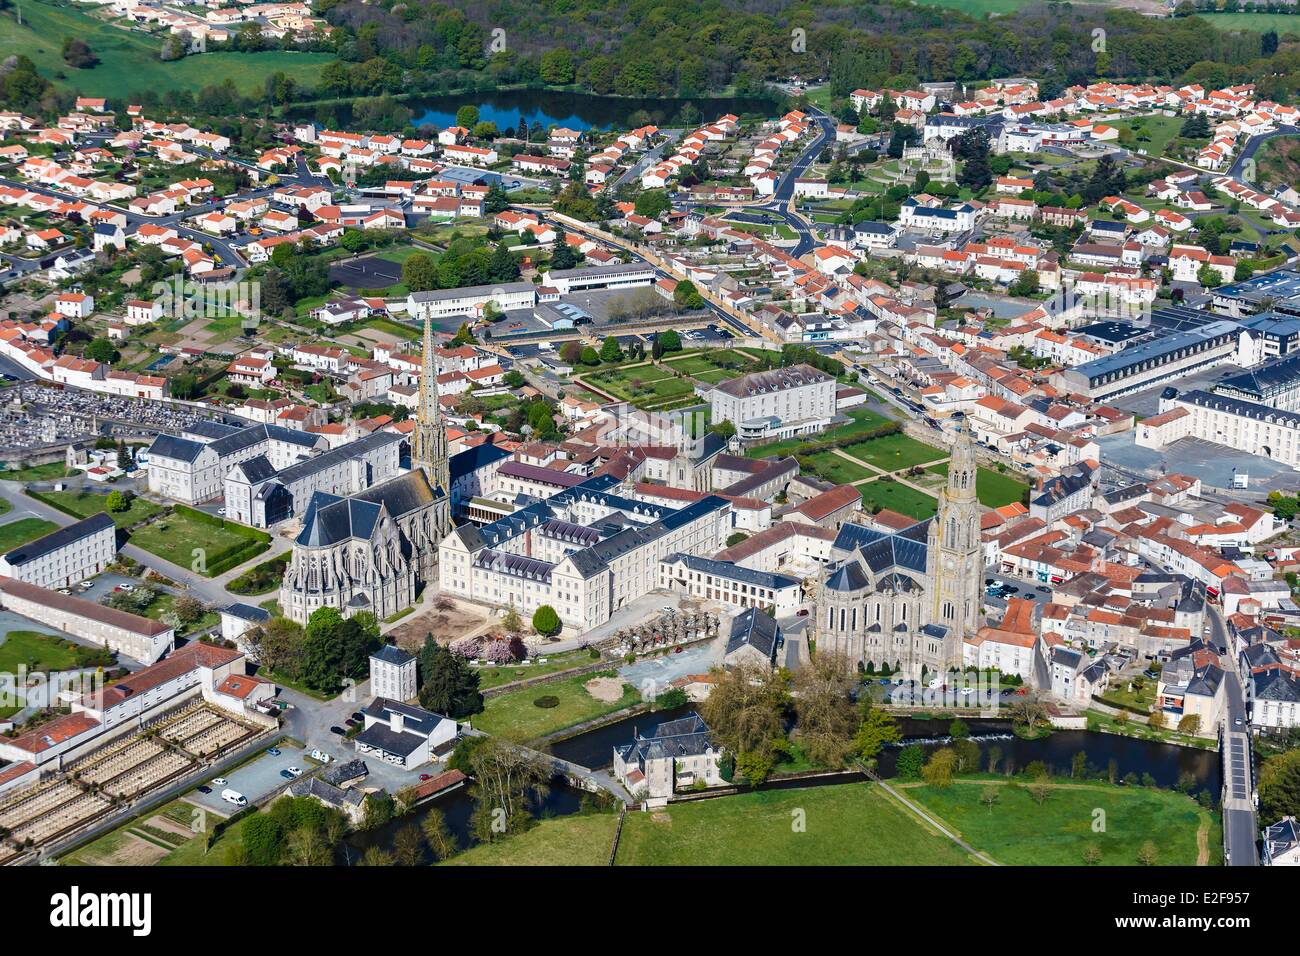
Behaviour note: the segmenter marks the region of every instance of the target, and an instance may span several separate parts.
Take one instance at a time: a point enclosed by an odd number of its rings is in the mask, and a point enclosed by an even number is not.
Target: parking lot
[[[207,795],[196,790],[186,795],[186,800],[223,815],[232,814],[238,808],[220,798],[222,791],[227,788],[235,790],[246,797],[251,804],[288,785],[292,781],[280,775],[282,771],[294,765],[305,772],[318,765],[307,757],[308,750],[280,745],[280,756],[272,756],[265,751],[255,759],[225,774],[226,786],[214,784],[211,779],[203,784],[212,790]]]
[[[372,255],[330,265],[329,274],[331,279],[352,290],[383,288],[400,282],[402,270],[401,264]]]

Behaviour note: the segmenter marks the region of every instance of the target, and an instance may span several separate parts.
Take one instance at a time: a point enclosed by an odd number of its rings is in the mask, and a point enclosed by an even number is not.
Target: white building
[[[743,441],[776,439],[822,431],[837,412],[836,394],[837,384],[833,377],[804,363],[790,367],[752,373],[720,383],[707,393],[713,422],[730,421],[736,427],[738,437]]]
[[[117,552],[116,525],[108,513],[99,513],[11,550],[0,559],[0,574],[31,584],[50,589],[66,588],[103,571],[114,559]]]
[[[381,649],[370,655],[370,692],[376,696],[401,701],[413,700],[417,694],[417,658],[392,644],[385,644]]]

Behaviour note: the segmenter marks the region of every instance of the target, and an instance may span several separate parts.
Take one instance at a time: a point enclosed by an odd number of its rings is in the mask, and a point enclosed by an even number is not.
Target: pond
[[[1028,740],[1015,736],[1007,720],[973,719],[966,722],[986,761],[989,750],[996,746],[1000,752],[999,770],[1018,772],[1034,761],[1041,761],[1059,775],[1069,775],[1075,754],[1085,752],[1089,767],[1096,768],[1094,775],[1107,773],[1114,760],[1117,780],[1132,772],[1139,777],[1148,773],[1160,787],[1172,787],[1184,773],[1193,775],[1199,787],[1218,794],[1220,787],[1220,761],[1218,752],[1090,731],[1056,731],[1046,737]],[[634,730],[646,735],[661,722],[676,719],[696,709],[694,704],[659,712],[638,714],[552,744],[549,749],[558,757],[594,770],[611,766],[613,746],[631,741]],[[951,720],[906,718],[901,721],[905,744],[918,743],[929,753],[947,744]],[[884,777],[894,776],[899,748],[887,748],[878,759],[878,771]]]
[[[418,827],[432,809],[442,811],[448,830],[461,851],[477,844],[470,827],[475,804],[468,785],[420,806],[413,812],[376,829],[350,833],[335,849],[335,863],[342,865],[356,865],[367,849],[375,845],[391,852],[397,831],[411,825]],[[562,778],[554,778],[544,797],[530,800],[533,817],[567,816],[579,812],[584,797],[592,796],[565,783]],[[425,855],[424,863],[433,863],[426,846],[422,851]]]
[[[440,128],[455,125],[456,111],[464,105],[478,106],[480,121],[492,121],[501,132],[517,128],[522,117],[531,128],[557,126],[583,131],[590,129],[602,130],[630,128],[639,123],[652,123],[662,127],[674,124],[693,126],[725,114],[773,116],[779,104],[773,99],[731,97],[683,99],[639,99],[539,90],[515,90],[471,93],[417,99],[406,104],[416,113],[412,125],[430,124]]]

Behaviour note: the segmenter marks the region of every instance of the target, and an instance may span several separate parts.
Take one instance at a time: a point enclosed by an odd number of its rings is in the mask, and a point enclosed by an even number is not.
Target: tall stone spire
[[[436,367],[431,318],[425,318],[419,400],[412,453],[414,467],[423,467],[431,483],[444,494],[450,495],[450,483],[448,446],[445,429],[441,414],[436,381]]]
[[[943,652],[948,666],[961,666],[962,640],[978,631],[981,607],[980,583],[983,573],[982,545],[980,535],[980,509],[976,487],[978,467],[972,436],[964,426],[955,437],[948,466],[948,484],[940,494],[937,513],[931,523],[928,538],[927,570],[930,578],[930,621],[947,628]]]

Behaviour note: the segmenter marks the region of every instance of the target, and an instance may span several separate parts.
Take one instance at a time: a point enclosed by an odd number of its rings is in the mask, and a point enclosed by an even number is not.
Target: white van
[[[227,788],[221,793],[221,798],[226,801],[240,807],[247,806],[248,801],[240,792]]]

